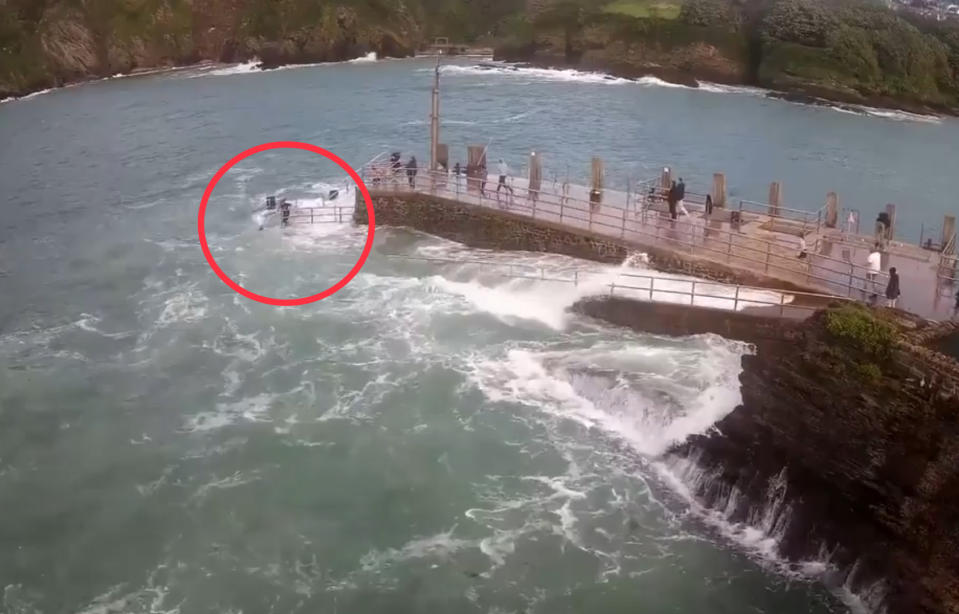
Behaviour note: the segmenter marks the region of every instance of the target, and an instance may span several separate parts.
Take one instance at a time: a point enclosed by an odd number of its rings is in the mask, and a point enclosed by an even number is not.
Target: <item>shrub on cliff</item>
[[[825,328],[829,335],[845,349],[851,350],[868,358],[880,362],[887,360],[891,355],[896,343],[897,331],[893,325],[880,319],[866,307],[858,304],[849,304],[827,311],[825,315]]]
[[[838,24],[833,7],[828,7],[819,0],[780,0],[774,4],[764,21],[764,29],[767,36],[777,40],[815,47],[825,47],[829,36]]]
[[[685,0],[681,8],[679,18],[683,23],[694,26],[725,28],[735,28],[738,24],[738,16],[731,5],[724,0]]]

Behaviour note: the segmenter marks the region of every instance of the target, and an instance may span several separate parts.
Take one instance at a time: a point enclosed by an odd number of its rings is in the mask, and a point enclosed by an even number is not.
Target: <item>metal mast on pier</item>
[[[437,55],[434,78],[434,84],[432,92],[432,104],[430,120],[430,169],[434,171],[437,170],[438,165],[437,161],[439,137],[439,115],[440,111],[439,90],[440,60],[440,56]]]

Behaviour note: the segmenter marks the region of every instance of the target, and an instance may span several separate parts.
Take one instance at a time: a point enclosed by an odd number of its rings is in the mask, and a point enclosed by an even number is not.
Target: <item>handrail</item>
[[[459,201],[490,207],[494,206],[540,219],[558,216],[559,223],[577,222],[587,230],[627,240],[627,234],[650,238],[657,242],[672,243],[706,255],[724,254],[727,261],[740,260],[767,271],[775,270],[787,273],[808,283],[814,282],[849,297],[861,293],[875,293],[876,282],[857,272],[866,270],[865,266],[817,253],[805,262],[797,262],[798,249],[788,256],[782,254],[784,247],[779,241],[769,241],[760,237],[746,237],[740,233],[705,227],[679,220],[669,220],[666,236],[659,236],[663,226],[658,218],[653,218],[653,232],[649,230],[648,203],[645,199],[629,210],[611,203],[595,207],[586,201],[565,194],[561,197],[546,191],[532,192],[521,186],[512,186],[513,194],[502,195],[492,190],[496,197],[472,193],[467,189],[470,185],[495,183],[489,178],[466,178],[442,172],[420,171],[416,178],[416,187],[409,187],[405,169],[399,169],[399,173],[386,172],[370,188],[390,191],[448,195]],[[706,238],[725,240],[725,250],[719,250],[706,244]],[[643,215],[640,227],[628,217],[639,213]],[[668,236],[676,233],[689,234],[690,240]],[[702,230],[702,237],[696,237],[697,230]],[[813,272],[818,268],[823,274]],[[370,169],[363,169],[365,175]]]
[[[610,295],[615,295],[617,289],[643,292],[650,302],[656,302],[655,297],[662,294],[689,297],[689,305],[705,308],[725,309],[708,305],[696,304],[696,298],[726,301],[732,301],[732,311],[739,311],[740,307],[779,307],[778,316],[784,317],[786,309],[814,312],[822,308],[825,301],[847,301],[852,300],[841,296],[804,292],[797,292],[743,285],[736,285],[707,280],[672,277],[628,272],[617,272],[616,277],[649,282],[643,285],[630,285],[612,281],[599,287],[608,288]],[[490,268],[484,269],[500,277],[545,282],[570,283],[577,286],[583,282],[583,275],[610,275],[609,271],[593,269],[573,269],[574,276],[566,278],[552,276],[554,272],[568,271],[569,269],[552,270],[547,267],[489,260],[437,258],[388,254],[389,259],[405,261],[419,261],[435,264],[479,264]],[[779,300],[769,300],[755,296],[743,296],[743,292],[779,293]],[[539,275],[520,275],[513,273],[513,267],[539,270]],[[657,282],[689,285],[687,290],[657,286]],[[708,287],[727,289],[730,294],[709,293]],[[795,303],[796,297],[811,299],[813,304]],[[697,291],[697,287],[706,287],[707,291]],[[507,272],[496,271],[497,267]]]
[[[308,219],[310,224],[321,223],[345,223],[352,220],[355,209],[355,205],[329,205],[321,207],[303,207],[291,209],[289,219],[305,220]]]

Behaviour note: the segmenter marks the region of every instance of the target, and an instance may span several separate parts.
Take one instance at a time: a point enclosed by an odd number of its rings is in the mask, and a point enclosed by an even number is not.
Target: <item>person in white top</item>
[[[499,180],[496,192],[499,193],[502,188],[506,188],[512,196],[513,190],[507,182],[507,179],[509,175],[509,168],[502,158],[498,163]]]
[[[876,290],[875,286],[877,277],[881,270],[881,256],[879,244],[877,242],[867,258],[867,270],[866,274],[868,290],[875,296],[876,294]]]
[[[799,250],[798,259],[806,259],[808,254],[807,253],[807,244],[805,238],[804,233],[799,234]]]
[[[848,234],[852,234],[856,224],[856,217],[854,212],[850,211],[847,218],[847,224],[846,231]]]

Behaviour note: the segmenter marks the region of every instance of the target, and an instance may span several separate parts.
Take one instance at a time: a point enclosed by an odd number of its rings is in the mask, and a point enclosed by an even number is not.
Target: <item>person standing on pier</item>
[[[678,188],[677,183],[673,181],[667,195],[667,200],[670,218],[672,220],[676,220],[677,216]]]
[[[683,213],[684,217],[689,217],[689,213],[685,207],[684,201],[685,193],[685,184],[681,176],[677,185],[676,186],[677,193],[676,194],[677,208],[679,213]]]
[[[498,165],[499,179],[496,192],[499,194],[500,190],[505,187],[511,196],[513,195],[513,189],[507,182],[509,174],[509,168],[503,159],[499,159]]]
[[[406,166],[407,173],[409,185],[411,189],[415,187],[415,180],[417,172],[417,164],[415,156],[411,156]]]
[[[867,258],[867,273],[866,271],[867,287],[864,291],[868,290],[874,299],[876,295],[876,279],[881,270],[881,261],[880,244],[876,243]]]
[[[900,282],[896,267],[890,267],[889,272],[889,279],[885,293],[887,301],[887,307],[895,309],[897,300],[900,295]]]

